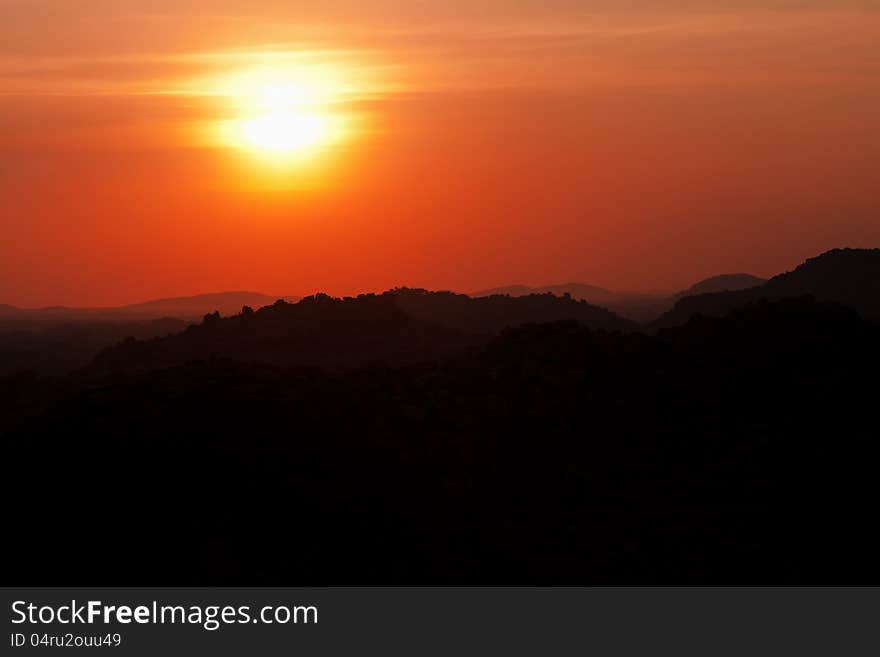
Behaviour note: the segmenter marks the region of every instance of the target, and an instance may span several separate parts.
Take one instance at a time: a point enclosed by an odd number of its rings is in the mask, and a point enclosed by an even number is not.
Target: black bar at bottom
[[[733,589],[472,588],[156,588],[64,589],[2,589],[6,621],[5,654],[57,653],[63,648],[113,655],[381,655],[386,657],[433,655],[730,655],[880,655],[880,589]]]

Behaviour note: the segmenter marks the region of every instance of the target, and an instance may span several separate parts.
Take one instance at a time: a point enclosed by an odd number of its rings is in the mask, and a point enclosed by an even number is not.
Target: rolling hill
[[[734,274],[724,274],[708,278],[698,282],[686,290],[679,293],[677,297],[691,296],[699,294],[741,290],[759,286],[767,282],[768,280],[745,273],[736,273]]]
[[[835,249],[809,259],[793,270],[775,276],[760,286],[739,290],[716,292],[684,297],[677,301],[674,307],[656,321],[655,326],[664,327],[683,324],[694,315],[722,316],[733,310],[763,299],[770,300],[807,296],[811,296],[820,301],[832,301],[850,306],[869,319],[880,318],[880,249]]]
[[[432,292],[402,288],[386,292],[339,299],[320,294],[290,304],[280,300],[270,306],[225,318],[213,314],[180,333],[150,340],[131,339],[103,351],[94,360],[93,369],[100,371],[143,370],[217,357],[282,366],[300,365],[344,369],[376,362],[403,364],[448,357],[463,353],[470,347],[483,343],[506,328],[531,323],[571,320],[595,329],[630,331],[638,328],[634,323],[582,301],[547,294],[522,297],[490,297],[479,299],[447,292]]]
[[[120,306],[96,307],[74,307],[56,306],[40,308],[19,308],[8,305],[0,305],[0,317],[4,322],[35,326],[67,322],[124,321],[158,319],[169,317],[186,320],[200,319],[206,314],[218,311],[224,315],[239,313],[244,305],[256,308],[271,304],[280,297],[255,292],[241,291],[224,292],[160,299]],[[300,297],[282,297],[288,301],[296,300]]]
[[[606,308],[623,317],[642,323],[650,323],[672,308],[679,298],[696,294],[729,290],[738,290],[763,284],[767,280],[744,273],[719,275],[699,281],[686,290],[676,293],[655,291],[643,292],[621,292],[582,283],[572,283],[534,287],[523,285],[515,285],[493,288],[472,293],[473,297],[481,297],[497,295],[522,296],[532,294],[553,294],[559,296],[569,295],[573,298]]]

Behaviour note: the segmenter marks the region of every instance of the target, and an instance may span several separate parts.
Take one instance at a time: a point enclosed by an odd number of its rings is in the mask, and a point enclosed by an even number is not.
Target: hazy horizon
[[[457,289],[443,285],[432,287],[417,284],[397,283],[379,288],[367,288],[341,291],[319,286],[313,289],[286,291],[279,293],[258,289],[233,288],[225,289],[197,289],[181,293],[172,292],[147,298],[128,298],[122,295],[116,301],[103,303],[71,302],[45,303],[37,305],[22,305],[0,297],[0,305],[6,305],[25,310],[36,310],[55,307],[64,307],[74,309],[108,309],[197,297],[208,297],[216,295],[255,294],[274,299],[301,298],[317,294],[327,294],[334,297],[356,296],[362,294],[379,293],[398,288],[423,289],[435,291],[446,291],[469,295],[494,289],[522,286],[535,289],[568,285],[584,285],[601,288],[609,292],[622,295],[671,295],[685,291],[693,285],[722,275],[751,275],[764,279],[769,279],[779,274],[792,270],[806,260],[821,254],[810,254],[788,266],[761,274],[750,271],[719,271],[691,280],[687,280],[677,287],[661,288],[644,286],[639,288],[618,288],[586,280],[524,281],[519,280],[503,282],[472,289]],[[838,249],[877,247],[856,247],[848,246],[832,247]],[[834,250],[830,248],[821,252]]]
[[[396,284],[380,289],[367,289],[339,292],[323,288],[277,294],[270,291],[255,289],[232,289],[220,290],[216,289],[198,290],[184,294],[170,294],[148,298],[128,299],[113,303],[97,304],[75,303],[52,303],[35,306],[24,306],[0,299],[0,305],[7,305],[26,310],[36,310],[55,307],[65,307],[73,309],[108,309],[197,297],[207,297],[223,295],[246,294],[260,295],[273,299],[301,298],[317,294],[325,294],[338,298],[373,293],[380,293],[398,288],[425,289],[433,291],[471,295],[488,290],[520,286],[536,289],[569,285],[585,285],[601,288],[616,294],[651,295],[662,295],[679,293],[687,289],[692,285],[717,275],[732,274],[751,274],[751,272],[720,272],[685,284],[679,288],[660,289],[654,288],[626,289],[617,289],[595,284],[589,281],[568,281],[530,282],[515,281],[466,290],[442,286],[431,288],[422,285],[408,284]],[[781,270],[772,274],[758,278],[769,278],[785,270]]]

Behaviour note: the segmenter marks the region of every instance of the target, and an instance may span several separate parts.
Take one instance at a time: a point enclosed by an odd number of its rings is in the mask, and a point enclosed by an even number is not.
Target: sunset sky
[[[582,282],[618,289],[676,289],[709,275],[735,271],[771,276],[831,247],[880,247],[880,3],[875,0],[519,0],[322,0],[0,0],[0,303],[19,305],[111,305],[202,292],[249,289],[274,294],[348,294],[402,285],[469,291],[498,285]]]

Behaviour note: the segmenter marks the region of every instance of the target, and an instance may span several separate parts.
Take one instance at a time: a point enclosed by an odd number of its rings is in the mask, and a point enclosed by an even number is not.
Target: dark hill
[[[880,582],[879,542],[875,528],[877,439],[875,379],[880,362],[880,327],[841,305],[803,298],[751,304],[723,318],[701,317],[655,334],[593,331],[573,321],[513,327],[451,361],[330,372],[215,359],[122,376],[54,379],[0,376],[0,486],[8,503],[4,520],[18,533],[6,544],[9,578],[45,585],[88,579],[113,583],[140,579],[195,585],[718,585],[746,582],[768,585],[874,585]],[[371,336],[393,334],[408,345],[430,328],[399,311],[394,293],[344,301],[317,297],[223,320],[214,318],[182,336],[246,333],[286,339],[293,324],[319,353],[346,331],[368,350]],[[58,503],[73,491],[77,500],[100,500],[100,517],[112,519],[112,550],[107,550],[108,532],[83,530],[101,524],[90,508]]]
[[[767,279],[760,278],[746,273],[737,273],[733,274],[724,274],[708,278],[698,282],[676,296],[681,297],[702,294],[729,291],[735,291],[755,287],[766,283]]]
[[[501,295],[518,296],[524,296],[529,294],[538,293],[538,288],[520,284],[515,285],[501,286],[477,291],[469,294],[469,296],[476,297],[481,297]]]
[[[127,338],[147,339],[172,334],[182,330],[189,324],[185,321],[171,318],[123,321],[95,321],[65,322],[25,328],[13,328],[0,326],[0,375],[24,371],[30,371],[42,374],[60,375],[85,366],[103,349]]]
[[[229,291],[153,300],[121,306],[93,307],[73,307],[57,306],[38,308],[20,308],[0,303],[0,319],[6,327],[19,328],[40,328],[51,325],[91,322],[143,321],[152,319],[173,318],[184,320],[201,319],[206,313],[219,312],[224,315],[236,313],[245,305],[257,308],[274,303],[278,297],[255,292],[239,291]],[[300,297],[283,297],[288,301],[295,301]]]
[[[636,322],[648,322],[655,319],[672,306],[673,302],[668,293],[660,292],[616,292],[601,287],[579,283],[568,283],[538,287],[531,287],[520,285],[501,287],[475,292],[470,296],[479,297],[497,295],[522,296],[540,294],[551,294],[562,297],[568,295],[574,299],[584,301],[608,309],[617,315]]]
[[[700,281],[684,291],[676,293],[656,291],[638,292],[620,292],[581,283],[571,283],[538,287],[531,287],[523,285],[514,285],[475,292],[470,296],[479,297],[496,295],[523,296],[531,294],[553,294],[557,296],[569,295],[574,298],[609,309],[616,314],[634,321],[644,323],[652,322],[673,307],[677,299],[690,295],[748,288],[765,283],[767,279],[762,279],[748,274],[739,273],[720,275]]]
[[[559,296],[569,295],[576,299],[583,300],[596,304],[603,304],[620,296],[620,294],[601,287],[580,283],[568,283],[536,287],[532,287],[524,285],[515,285],[493,288],[476,292],[469,295],[475,297],[484,297],[500,295],[519,296],[526,296],[532,294],[545,294],[549,293]]]
[[[558,296],[550,292],[518,296],[498,295],[474,298],[466,295],[449,292],[430,292],[423,290],[402,288],[385,293],[394,296],[399,307],[407,313],[421,320],[470,332],[486,334],[496,334],[505,328],[524,324],[568,320],[573,320],[594,329],[633,331],[637,326],[634,322],[620,317],[605,309],[570,296]]]
[[[722,316],[749,303],[764,299],[775,300],[793,297],[812,296],[821,301],[833,301],[853,307],[866,318],[880,318],[880,249],[836,249],[809,259],[792,271],[777,275],[762,285],[746,289],[688,296],[681,299],[654,324],[659,327],[681,325],[695,314]]]
[[[273,303],[277,298],[254,292],[223,292],[156,300],[119,307],[64,307],[22,308],[0,303],[0,375],[28,370],[43,374],[62,374],[85,366],[102,350],[130,337],[144,340],[181,331],[194,321],[200,321],[206,313],[232,314],[238,312],[243,305],[258,307]]]
[[[241,314],[225,318],[215,314],[207,315],[202,322],[178,334],[146,341],[128,340],[98,354],[93,363],[93,369],[114,371],[151,369],[218,357],[231,358],[239,361],[268,363],[279,366],[318,366],[332,369],[354,367],[377,361],[399,364],[448,356],[476,342],[473,336],[417,320],[401,311],[389,296],[364,295],[355,299],[336,299],[319,293],[292,305],[281,300],[255,311],[246,307]]]
[[[6,304],[0,304],[0,317],[17,313],[20,310],[14,306]]]
[[[136,304],[127,305],[118,309],[120,312],[137,316],[199,318],[208,313],[217,311],[222,315],[228,315],[236,313],[245,305],[250,306],[256,309],[273,303],[279,298],[257,292],[241,291],[230,291],[225,292],[202,294],[193,296],[158,299]],[[283,297],[287,301],[297,301],[297,297]]]
[[[573,320],[596,329],[627,330],[635,328],[633,323],[617,317],[608,311],[568,298],[540,295],[519,298],[499,297],[476,299],[451,293],[398,288],[380,295],[370,294],[339,299],[319,294],[290,305],[282,300],[256,311],[246,308],[241,314],[226,318],[211,314],[182,333],[146,341],[130,339],[100,353],[93,362],[93,370],[104,371],[149,369],[216,357],[284,366],[297,365],[326,367],[332,369],[356,367],[373,362],[401,364],[447,357],[461,353],[471,346],[483,343],[506,327],[533,322]]]

